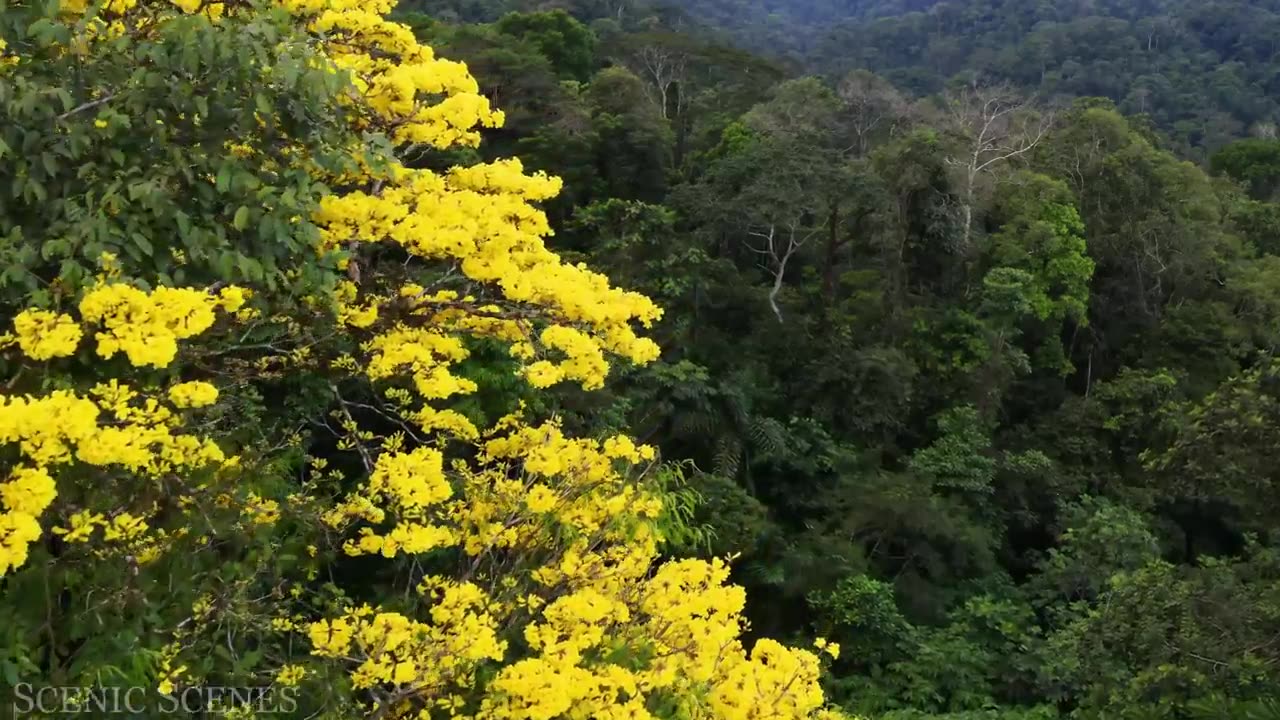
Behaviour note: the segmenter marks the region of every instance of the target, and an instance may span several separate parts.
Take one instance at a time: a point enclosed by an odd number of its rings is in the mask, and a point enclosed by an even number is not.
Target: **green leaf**
[[[62,239],[51,239],[41,243],[40,252],[43,259],[48,260],[56,256],[65,252],[67,243]]]
[[[228,164],[224,164],[219,170],[216,177],[216,187],[219,192],[226,192],[230,189],[233,172],[232,166]]]
[[[244,206],[240,206],[236,212],[232,222],[235,229],[243,231],[248,225],[250,217],[250,211],[248,207]]]
[[[140,233],[134,232],[136,233],[131,233],[130,238],[133,240],[134,244],[145,256],[150,257],[154,254],[154,248],[151,242],[144,236]]]
[[[215,266],[222,278],[231,278],[235,268],[236,259],[233,253],[228,252],[224,252],[220,254],[215,262]]]
[[[269,214],[264,213],[259,221],[257,230],[259,237],[263,239],[270,238],[275,236],[275,223],[273,217]]]
[[[185,212],[179,211],[175,211],[175,219],[178,226],[179,238],[184,241],[184,245],[190,246],[187,242],[191,234],[191,225],[189,216]]]
[[[32,180],[27,184],[27,188],[35,198],[38,203],[44,203],[47,199],[47,191],[42,184]]]

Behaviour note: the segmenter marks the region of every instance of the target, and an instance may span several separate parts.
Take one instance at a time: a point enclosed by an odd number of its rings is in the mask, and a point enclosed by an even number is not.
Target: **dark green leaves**
[[[316,237],[309,223],[320,187],[297,180],[297,173],[264,170],[270,157],[285,169],[291,161],[281,156],[281,136],[305,139],[300,153],[326,164],[350,147],[333,77],[310,61],[305,43],[276,44],[289,31],[272,15],[227,19],[217,28],[202,16],[180,16],[157,27],[155,35],[125,34],[83,58],[45,47],[67,29],[55,15],[31,18],[22,28],[41,42],[29,46],[31,59],[7,71],[0,93],[0,192],[11,199],[0,204],[0,234],[30,238],[42,251],[0,250],[7,271],[0,278],[0,289],[19,278],[26,289],[51,283],[68,267],[87,261],[91,269],[101,251],[118,253],[125,276],[182,275],[187,282],[282,282],[281,271]],[[314,282],[318,273],[305,271],[298,276]],[[77,274],[76,284],[92,277],[92,272]],[[7,298],[0,305],[17,306],[18,298]]]

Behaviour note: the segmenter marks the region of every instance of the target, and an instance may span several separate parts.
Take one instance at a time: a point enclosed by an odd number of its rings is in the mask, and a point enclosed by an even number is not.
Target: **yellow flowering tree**
[[[439,167],[442,151],[478,143],[481,129],[503,123],[462,65],[440,58],[387,16],[391,0],[99,0],[67,0],[40,8],[0,5],[6,62],[0,151],[19,202],[0,211],[1,254],[12,261],[0,287],[13,319],[0,341],[0,610],[15,621],[0,632],[0,669],[8,682],[75,684],[145,682],[164,695],[197,685],[303,687],[303,716],[407,718],[807,718],[826,712],[819,682],[821,652],[744,639],[743,597],[722,562],[660,561],[669,500],[652,451],[619,434],[584,439],[518,401],[569,383],[590,391],[604,386],[612,362],[651,362],[659,351],[641,332],[661,315],[654,303],[554,254],[543,244],[551,229],[537,205],[559,191],[558,179],[525,173],[518,159],[467,167]],[[477,405],[497,375],[524,386]],[[174,164],[158,170],[140,165],[125,149]],[[78,69],[76,88],[59,87],[59,68]]]

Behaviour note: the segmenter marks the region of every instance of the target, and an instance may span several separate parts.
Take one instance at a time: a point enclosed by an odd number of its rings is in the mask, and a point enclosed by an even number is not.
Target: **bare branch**
[[[688,58],[686,54],[656,45],[646,45],[635,53],[634,59],[639,65],[641,72],[652,84],[653,89],[658,94],[654,101],[659,105],[664,119],[669,119],[671,93],[674,86],[676,93],[676,115],[680,114],[686,101],[686,93],[680,86],[684,80]]]
[[[981,176],[993,172],[997,166],[1013,161],[1037,147],[1053,127],[1054,115],[1037,107],[1032,100],[1020,97],[1008,85],[982,86],[975,83],[947,95],[946,104],[955,128],[970,139],[962,156],[947,157],[945,162],[963,172],[963,247],[968,248],[972,236],[977,190]]]
[[[103,97],[77,106],[59,115],[55,119],[58,121],[62,121],[73,115],[96,108],[109,102],[115,97],[115,93],[109,93]]]

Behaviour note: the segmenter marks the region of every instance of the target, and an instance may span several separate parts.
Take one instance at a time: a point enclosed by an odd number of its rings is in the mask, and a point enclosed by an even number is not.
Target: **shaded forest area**
[[[1114,100],[1125,114],[1143,115],[1167,133],[1180,152],[1200,157],[1247,133],[1274,135],[1277,90],[1276,55],[1280,47],[1280,4],[1267,0],[1188,1],[1180,0],[1087,0],[1060,2],[898,0],[853,2],[736,2],[732,0],[697,0],[684,6],[713,27],[726,28],[736,43],[793,60],[834,78],[855,67],[879,72],[903,89],[918,93],[936,93],[952,77],[978,75],[1007,81],[1047,98],[1102,96]]]
[[[1204,161],[1211,152],[1242,136],[1274,136],[1280,83],[1275,60],[1280,47],[1280,4],[1272,0],[1084,0],[1069,2],[1027,2],[1015,0],[695,0],[681,3],[643,3],[632,0],[511,3],[500,0],[451,0],[445,13],[469,21],[491,21],[507,9],[563,8],[584,19],[621,18],[639,26],[647,22],[674,28],[689,28],[835,81],[852,68],[877,72],[905,92],[920,95],[940,92],[950,80],[978,77],[1014,83],[1022,92],[1060,101],[1074,97],[1109,97],[1125,115],[1141,116],[1161,130],[1179,155]]]
[[[411,19],[424,40],[468,65],[509,122],[486,139],[489,158],[513,155],[566,181],[566,194],[552,206],[557,247],[660,301],[663,361],[611,385],[612,400],[570,409],[585,427],[611,416],[686,465],[714,540],[685,550],[700,555],[740,552],[734,578],[748,587],[754,629],[777,637],[828,637],[845,647],[829,691],[847,710],[875,717],[1280,717],[1280,556],[1275,545],[1280,497],[1280,368],[1273,356],[1280,337],[1280,144],[1272,135],[1275,11],[1265,3],[942,3],[925,13],[850,21],[834,29],[810,59],[826,74],[799,77],[799,65],[736,49],[680,14],[604,2],[549,11],[504,14],[506,4],[419,5]],[[849,10],[835,4],[802,6],[752,26],[766,5],[691,3],[690,15],[793,57],[807,30]],[[919,7],[859,5],[865,18]]]

